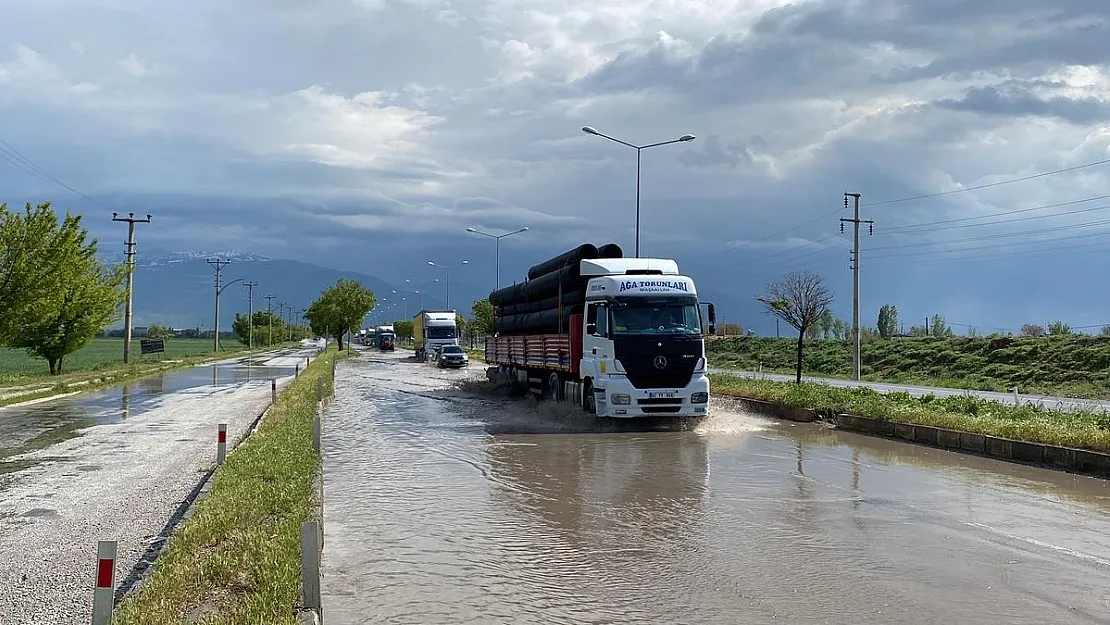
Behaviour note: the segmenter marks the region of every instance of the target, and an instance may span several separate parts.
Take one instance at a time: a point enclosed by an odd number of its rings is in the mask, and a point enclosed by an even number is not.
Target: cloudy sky
[[[907,326],[935,312],[984,332],[1061,318],[1077,326],[1110,324],[1110,295],[1105,287],[1110,219],[1110,163],[1045,174],[1110,159],[1110,4],[1103,0],[744,0],[635,2],[608,0],[7,0],[0,25],[0,184],[8,203],[47,199],[82,213],[106,248],[120,247],[125,227],[110,222],[111,210],[154,214],[154,223],[140,228],[140,248],[248,251],[370,273],[390,281],[432,279],[428,260],[472,263],[452,274],[457,289],[478,295],[493,285],[493,242],[463,231],[468,225],[495,233],[530,226],[502,243],[502,280],[522,279],[528,265],[583,241],[633,243],[636,150],[579,132],[583,124],[640,145],[694,133],[696,141],[643,150],[641,247],[645,255],[673,257],[723,309],[722,316],[766,332],[775,326],[752,302],[765,283],[795,269],[819,270],[836,294],[838,314],[851,315],[850,235],[838,232],[845,191],[862,193],[863,218],[874,219],[874,235],[863,237],[862,298],[865,324],[883,302],[897,305]]]

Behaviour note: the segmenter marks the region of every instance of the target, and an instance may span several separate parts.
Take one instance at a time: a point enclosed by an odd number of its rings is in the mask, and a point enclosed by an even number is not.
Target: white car
[[[468,354],[460,347],[456,345],[446,345],[439,349],[437,355],[437,363],[439,367],[463,367],[468,366],[469,362]]]

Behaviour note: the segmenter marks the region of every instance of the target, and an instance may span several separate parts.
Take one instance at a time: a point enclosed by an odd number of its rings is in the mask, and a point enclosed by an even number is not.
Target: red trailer
[[[515,379],[514,370],[530,370],[529,379],[531,390],[548,397],[562,399],[564,381],[578,379],[583,343],[582,314],[569,315],[567,331],[557,334],[502,336],[487,337],[485,347],[485,360],[492,365],[499,365],[510,373],[510,379]],[[538,368],[552,372],[543,378],[536,378],[535,373]]]

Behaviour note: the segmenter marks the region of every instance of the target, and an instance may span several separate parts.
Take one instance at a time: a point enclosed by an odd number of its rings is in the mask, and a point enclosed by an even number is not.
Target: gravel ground
[[[176,508],[215,463],[217,423],[227,422],[229,445],[240,440],[254,419],[270,402],[270,382],[263,380],[229,388],[200,387],[169,395],[158,408],[132,416],[124,422],[88,428],[79,436],[22,457],[44,461],[5,477],[9,482],[0,505],[0,621],[6,625],[22,624],[87,623],[90,618],[97,540],[118,540],[116,578],[119,585],[167,523]],[[310,349],[266,361],[270,366],[293,366],[315,351]],[[279,390],[293,380],[291,376],[278,379]]]

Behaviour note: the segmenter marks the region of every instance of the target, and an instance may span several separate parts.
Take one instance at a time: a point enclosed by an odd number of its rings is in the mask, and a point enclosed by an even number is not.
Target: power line
[[[23,171],[41,179],[55,184],[79,196],[95,203],[101,204],[98,200],[78,190],[55,177],[42,169],[12,145],[0,139],[0,156],[10,164]]]
[[[1014,243],[1008,242],[996,245],[984,245],[942,252],[930,251],[913,251],[902,254],[894,253],[870,257],[876,259],[891,259],[918,256],[930,256],[959,253],[972,252],[983,250],[1006,248],[1012,250],[1006,254],[1011,256],[1022,255],[1022,251],[1035,252],[1043,250],[1025,248],[1013,250]],[[1101,231],[1101,232],[1039,240],[1029,243],[1054,243],[1110,235],[1110,231]],[[966,257],[970,260],[982,257],[978,255],[973,257]],[[1074,249],[1073,245],[1062,249]],[[1104,241],[1095,245],[1105,245]]]
[[[1110,198],[1110,195],[1102,195],[1070,201],[1013,210],[1002,211],[983,215],[930,222],[926,222],[888,228],[881,234],[886,235],[928,229],[947,229],[945,228],[935,228],[936,226],[1018,214],[1072,205]],[[992,222],[977,224],[967,224],[958,227],[970,227],[1030,219],[1028,220],[1053,217],[1105,209],[1110,206],[1102,206],[1074,211],[996,222]]]
[[[1026,231],[1001,233],[958,239],[953,239],[938,241],[931,241],[883,246],[868,249],[867,251],[887,250],[923,247],[989,240],[1019,236],[1027,236],[1033,234],[1056,232],[1110,224],[1110,220],[1099,221],[1040,229],[1036,231]],[[1095,234],[1106,234],[1106,232],[1100,232]]]
[[[1042,258],[1060,258],[1059,252],[1067,251],[1072,255],[1079,255],[1092,252],[1106,253],[1106,242],[1099,242],[1080,245],[1070,245],[1033,249],[1025,249],[993,252],[993,253],[956,256],[950,256],[920,260],[916,257],[928,254],[920,253],[913,255],[890,255],[870,258],[880,259],[896,265],[900,259],[912,262],[915,267],[948,264],[956,262],[990,262],[996,260],[1006,260],[1018,257],[1025,259]],[[1075,237],[1065,237],[1044,242],[1057,243],[1073,239]],[[982,248],[969,248],[958,252],[972,252]]]
[[[1026,181],[1057,174],[1093,167],[1110,163],[1110,158],[1088,163],[1006,180],[997,182],[971,186],[952,190],[869,203],[868,206],[873,206],[905,202],[944,196],[989,188]]]
[[[1110,163],[1110,158],[1083,164],[1077,165],[1017,178],[941,192],[867,203],[866,206],[873,206],[897,203],[944,196],[1021,182],[1102,165]],[[840,211],[838,209],[764,237],[735,246],[722,251],[732,251],[785,234],[792,232],[800,228],[824,219]],[[1110,198],[1110,194],[1076,201],[1019,210],[1011,213],[1038,210],[1088,201]],[[904,226],[903,228],[951,223],[982,218],[984,216],[939,221],[928,224],[916,224]],[[1006,213],[999,213],[991,216],[1000,216]]]

